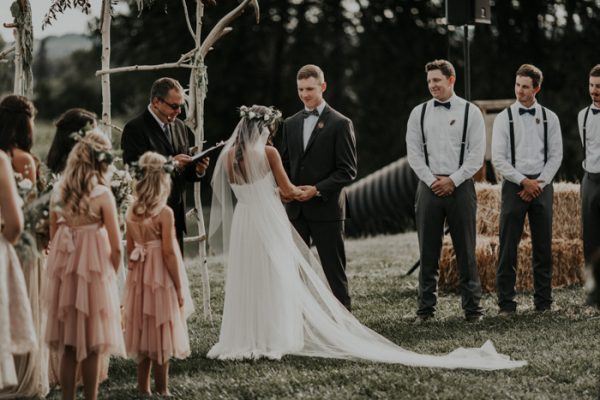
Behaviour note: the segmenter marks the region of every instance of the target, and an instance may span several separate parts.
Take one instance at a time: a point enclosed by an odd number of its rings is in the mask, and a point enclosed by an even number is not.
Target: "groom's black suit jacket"
[[[298,219],[301,215],[309,221],[343,221],[346,217],[346,196],[343,188],[355,179],[357,171],[356,141],[352,121],[326,104],[319,117],[305,150],[303,144],[303,128],[304,118],[301,111],[286,119],[283,124],[283,131],[280,150],[284,167],[293,185],[314,185],[321,194],[305,202],[292,201],[285,206],[290,220]]]
[[[167,157],[179,154],[190,154],[190,148],[194,143],[194,134],[179,118],[171,123],[171,128],[173,140],[173,146],[168,140],[166,135],[150,112],[146,110],[125,124],[121,140],[121,145],[123,152],[123,160],[127,164],[137,161],[141,155],[148,151],[154,151]],[[172,177],[172,186],[168,204],[174,211],[176,231],[180,237],[186,231],[185,218],[185,194],[186,180],[191,182],[200,180],[195,171],[195,165],[190,165],[182,172],[175,171]]]

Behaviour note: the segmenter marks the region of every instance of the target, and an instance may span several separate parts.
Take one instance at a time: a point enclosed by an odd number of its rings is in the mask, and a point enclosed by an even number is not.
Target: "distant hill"
[[[77,34],[68,34],[60,36],[50,36],[46,38],[46,42],[47,56],[50,61],[58,60],[68,56],[78,50],[89,50],[92,46],[92,41],[88,36]],[[35,40],[34,47],[34,53],[38,52],[40,40]]]

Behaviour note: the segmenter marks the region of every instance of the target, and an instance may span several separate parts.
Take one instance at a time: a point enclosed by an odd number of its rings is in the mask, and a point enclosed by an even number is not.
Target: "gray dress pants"
[[[522,190],[521,186],[505,180],[502,186],[502,201],[500,219],[500,230],[499,261],[496,279],[499,309],[506,311],[515,311],[517,305],[514,299],[516,295],[515,286],[516,282],[517,252],[524,228],[525,216],[528,215],[531,233],[533,274],[534,282],[534,303],[537,310],[545,310],[551,308],[552,248],[551,250],[553,203],[553,187],[551,183],[544,187],[542,194],[530,202],[523,201],[517,193]]]
[[[600,173],[591,173],[585,172],[581,185],[582,219],[583,236],[584,256],[586,265],[590,265],[595,254],[599,252],[600,248]]]
[[[456,254],[460,280],[461,304],[466,316],[482,315],[483,311],[479,304],[482,292],[475,256],[476,232],[476,216],[477,202],[473,179],[469,179],[456,188],[452,195],[445,197],[437,197],[425,183],[419,182],[416,195],[416,222],[418,234],[420,259],[418,309],[417,314],[423,316],[432,315],[435,311],[439,262],[444,232],[444,224],[447,220],[454,249]]]

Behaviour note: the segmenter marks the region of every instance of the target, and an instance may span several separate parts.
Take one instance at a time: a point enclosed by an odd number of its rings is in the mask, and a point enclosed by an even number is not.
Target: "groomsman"
[[[481,167],[484,161],[485,143],[484,121],[479,108],[454,94],[456,76],[454,66],[446,60],[435,60],[425,65],[428,88],[433,98],[413,109],[408,120],[406,139],[409,164],[420,180],[416,195],[416,220],[420,252],[419,294],[417,316],[423,322],[433,317],[437,300],[436,296],[439,260],[444,232],[444,222],[447,221],[456,255],[460,278],[460,287],[462,295],[462,307],[468,321],[480,320],[484,312],[480,306],[481,286],[476,264],[475,252],[476,236],[476,194],[472,177]]]
[[[591,69],[589,76],[589,94],[593,103],[579,112],[578,119],[579,131],[583,145],[584,155],[583,167],[585,171],[581,186],[582,216],[584,255],[586,264],[591,264],[593,255],[600,249],[600,63]]]
[[[552,181],[562,161],[562,141],[559,120],[555,113],[536,102],[536,94],[540,91],[543,78],[541,70],[532,65],[524,64],[517,70],[514,89],[517,101],[499,114],[494,121],[492,144],[492,162],[498,173],[504,177],[502,188],[502,201],[500,219],[500,234],[499,261],[496,279],[499,311],[500,315],[512,315],[516,310],[515,289],[518,246],[523,232],[525,216],[528,215],[531,230],[534,288],[534,304],[537,311],[550,310],[552,302],[551,292],[552,260],[551,240],[552,235],[553,195]]]

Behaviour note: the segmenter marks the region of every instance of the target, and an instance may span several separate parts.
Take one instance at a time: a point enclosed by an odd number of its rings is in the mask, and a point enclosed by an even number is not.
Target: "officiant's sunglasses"
[[[160,101],[169,106],[171,109],[176,110],[182,109],[185,105],[185,103],[181,104],[175,103],[170,103],[166,102],[163,98],[159,97],[157,97]]]

